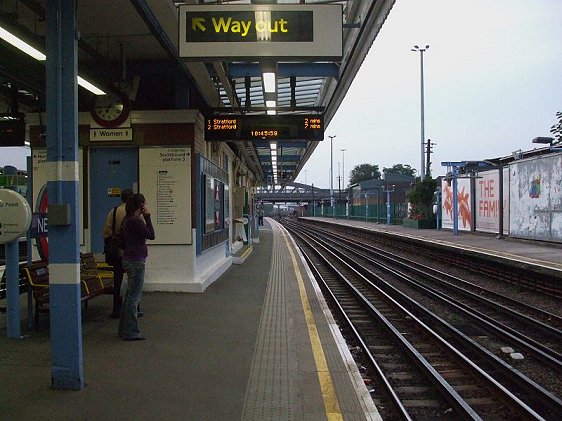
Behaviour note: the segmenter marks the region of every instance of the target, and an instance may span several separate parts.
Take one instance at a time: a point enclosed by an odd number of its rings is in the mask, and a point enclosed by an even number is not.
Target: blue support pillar
[[[32,167],[32,159],[29,155],[26,160],[28,177],[27,180],[27,187],[26,194],[28,203],[31,209],[33,209],[32,188],[33,172]],[[27,327],[30,331],[34,326],[33,307],[33,299],[32,292],[31,288],[28,288],[27,295],[27,303],[28,309],[27,313],[28,317]],[[30,264],[32,263],[32,247],[31,233],[29,229],[26,236],[27,252],[27,263]]]
[[[21,331],[20,327],[21,323],[20,316],[19,293],[19,244],[17,239],[5,244],[6,262],[6,283],[7,319],[7,338],[16,339],[21,337]]]
[[[84,387],[81,319],[78,218],[78,159],[77,62],[76,1],[68,0],[47,0],[47,7],[46,65],[47,103],[47,160],[50,172],[48,177],[49,251],[51,360],[52,388],[57,389],[80,390]],[[57,221],[53,217],[56,209]]]
[[[458,183],[457,174],[454,174],[452,179],[453,201],[453,233],[454,235],[458,235]]]

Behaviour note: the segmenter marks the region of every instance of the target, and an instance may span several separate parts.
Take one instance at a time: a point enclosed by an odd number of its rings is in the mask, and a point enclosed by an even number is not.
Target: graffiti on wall
[[[470,180],[466,179],[459,179],[458,182],[457,194],[458,206],[458,215],[459,229],[470,231],[472,222],[471,198],[470,191]],[[443,228],[453,228],[453,192],[452,185],[448,182],[444,180],[442,186],[442,202]]]
[[[538,199],[541,195],[541,175],[538,175],[531,180],[529,190],[529,197],[533,199]]]

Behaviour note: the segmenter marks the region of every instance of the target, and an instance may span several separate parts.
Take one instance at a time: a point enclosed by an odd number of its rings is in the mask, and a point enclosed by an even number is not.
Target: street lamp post
[[[342,150],[342,184],[344,188],[345,189],[346,189],[345,180],[345,153],[346,149],[340,149],[341,152]]]
[[[332,209],[332,215],[335,219],[335,206],[334,201],[333,182],[333,140],[336,136],[337,135],[330,136],[332,135],[329,135],[330,141],[330,201]]]
[[[387,192],[387,224],[390,225],[391,223],[391,215],[390,209],[391,211],[390,197],[390,193],[393,192],[394,192],[395,185],[392,185],[392,187],[388,187],[388,185],[385,189],[383,186],[383,190],[386,194]]]
[[[425,177],[425,169],[424,148],[425,144],[424,121],[424,76],[423,53],[430,47],[426,44],[425,48],[421,48],[415,44],[411,51],[418,52],[420,53],[420,72],[421,110],[421,161],[420,174],[422,181]]]
[[[339,150],[342,151],[342,185],[344,189],[345,190],[346,190],[345,179],[345,153],[346,149],[344,148]],[[348,205],[347,194],[346,196],[346,217],[349,217],[348,212],[349,207],[348,209],[349,203]]]

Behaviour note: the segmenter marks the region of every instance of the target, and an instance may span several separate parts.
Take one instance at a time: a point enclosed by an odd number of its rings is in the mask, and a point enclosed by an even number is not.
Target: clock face
[[[129,112],[128,101],[126,98],[110,93],[110,94],[98,96],[95,97],[92,112],[92,117],[96,122],[98,124],[103,127],[115,127],[121,125],[127,119]]]

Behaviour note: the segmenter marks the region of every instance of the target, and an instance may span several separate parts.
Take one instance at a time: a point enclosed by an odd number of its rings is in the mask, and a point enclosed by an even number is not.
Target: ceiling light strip
[[[26,54],[39,61],[46,61],[46,55],[40,51],[25,42],[16,36],[11,33],[1,26],[0,27],[0,39],[2,39]],[[88,90],[96,95],[105,95],[106,93],[102,90],[86,80],[79,76],[77,76],[77,84]]]

